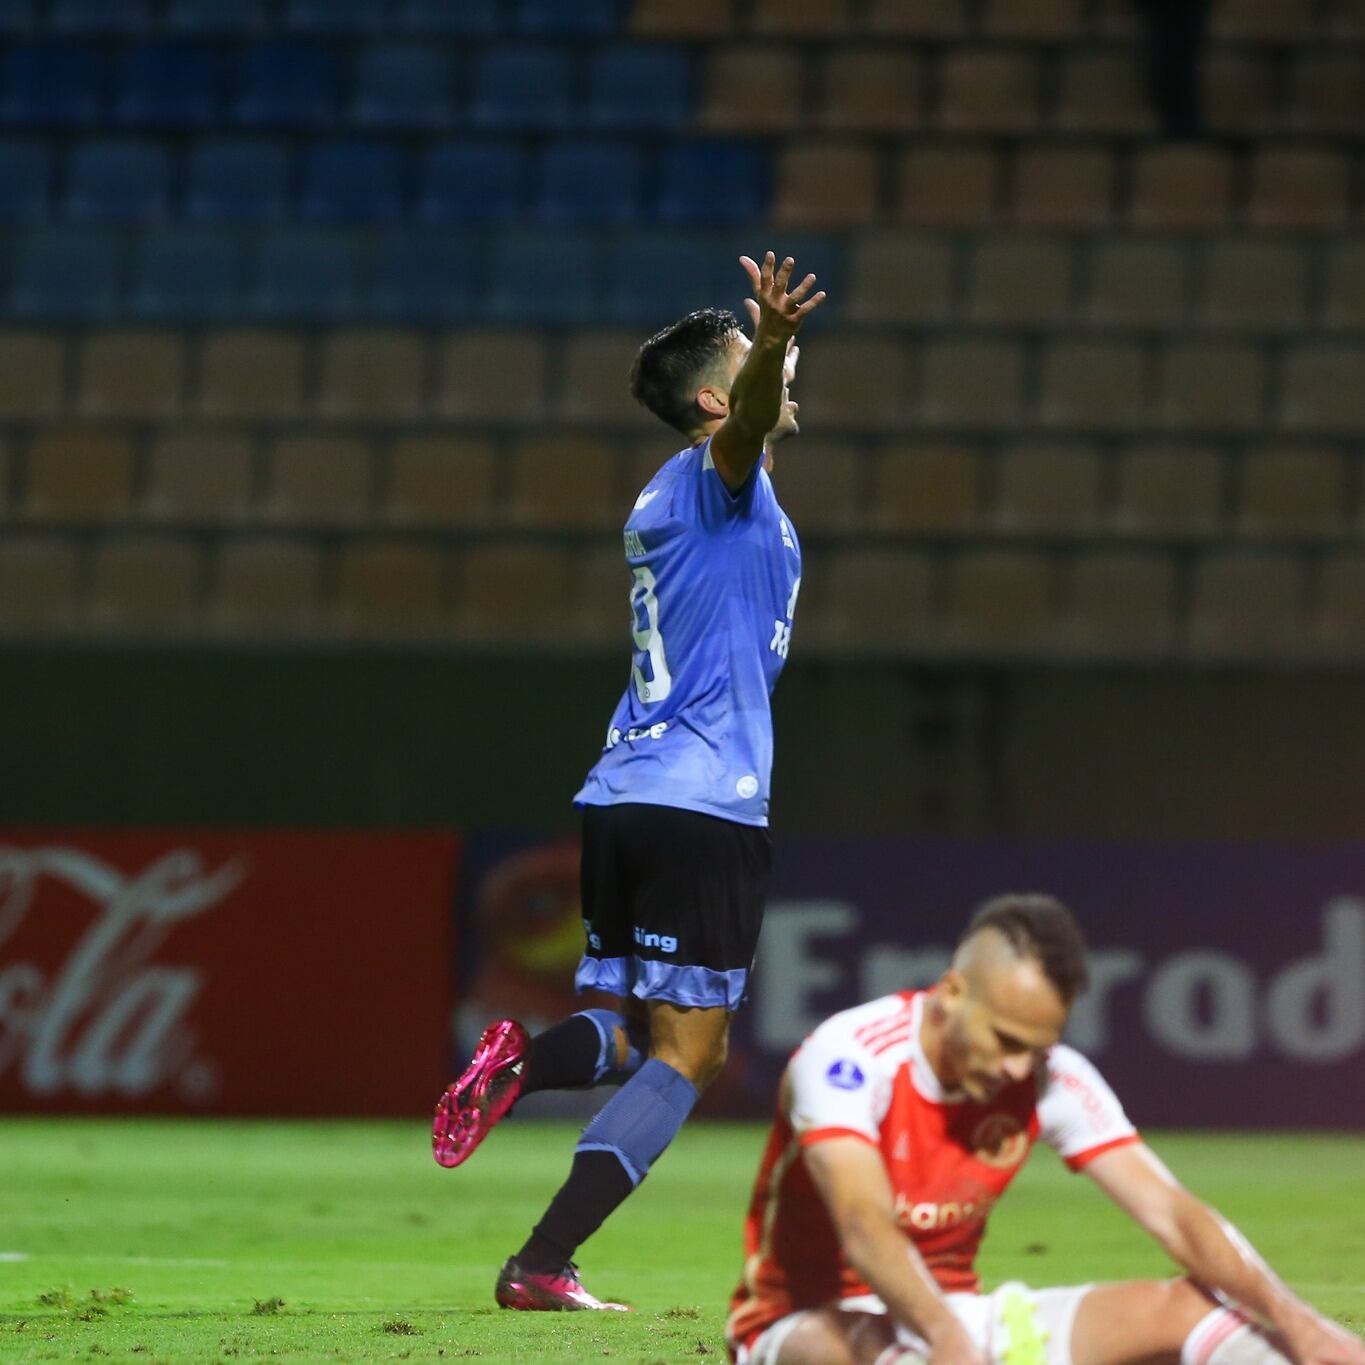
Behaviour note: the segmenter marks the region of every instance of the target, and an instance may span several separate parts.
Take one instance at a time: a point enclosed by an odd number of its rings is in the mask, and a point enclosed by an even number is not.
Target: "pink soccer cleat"
[[[521,1093],[521,1078],[531,1042],[525,1030],[516,1020],[504,1019],[489,1025],[482,1034],[465,1072],[449,1087],[436,1106],[432,1141],[434,1158],[442,1167],[454,1168],[469,1158],[495,1125],[506,1115]]]
[[[632,1311],[627,1305],[599,1300],[585,1290],[578,1278],[577,1268],[571,1261],[558,1273],[538,1274],[524,1271],[515,1258],[510,1258],[502,1267],[495,1289],[495,1300],[501,1308],[525,1311]]]

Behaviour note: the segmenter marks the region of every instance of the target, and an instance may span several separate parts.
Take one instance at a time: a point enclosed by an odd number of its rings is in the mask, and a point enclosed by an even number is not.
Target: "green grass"
[[[763,1137],[758,1128],[693,1125],[637,1194],[583,1251],[584,1282],[599,1294],[628,1298],[639,1310],[630,1316],[501,1314],[490,1301],[496,1267],[523,1237],[566,1171],[575,1131],[566,1125],[508,1124],[465,1169],[446,1173],[430,1162],[423,1124],[37,1121],[0,1121],[0,1254],[23,1253],[25,1260],[0,1260],[0,1360],[88,1359],[105,1355],[149,1361],[209,1361],[251,1356],[332,1360],[478,1358],[482,1365],[529,1361],[720,1362],[724,1306],[738,1273],[741,1215]],[[1307,1297],[1360,1330],[1365,1324],[1365,1146],[1359,1138],[1158,1135],[1153,1143],[1189,1185],[1224,1209]],[[1166,1273],[1164,1258],[1082,1178],[1069,1176],[1049,1153],[1040,1151],[994,1218],[982,1267],[989,1283],[1016,1277],[1038,1284]]]

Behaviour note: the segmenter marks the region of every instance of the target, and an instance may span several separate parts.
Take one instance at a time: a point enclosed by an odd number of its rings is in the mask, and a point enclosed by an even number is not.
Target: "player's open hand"
[[[794,336],[805,317],[822,303],[826,296],[825,291],[810,293],[816,282],[815,274],[809,274],[789,293],[788,288],[795,266],[793,258],[787,256],[779,266],[772,251],[765,253],[761,266],[749,257],[741,256],[740,262],[749,277],[753,297],[745,302],[754,326],[755,338],[785,339]]]

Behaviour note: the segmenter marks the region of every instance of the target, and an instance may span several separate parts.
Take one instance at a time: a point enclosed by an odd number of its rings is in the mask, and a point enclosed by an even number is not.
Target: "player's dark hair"
[[[695,396],[708,370],[724,356],[741,323],[730,310],[709,308],[694,311],[649,338],[639,349],[630,371],[630,391],[633,397],[669,425],[690,436],[699,424]]]
[[[1042,894],[1005,894],[987,901],[977,909],[960,941],[965,941],[985,929],[993,929],[1003,934],[1017,955],[1037,961],[1048,979],[1067,1006],[1089,985],[1085,942],[1081,931],[1071,911],[1055,897]]]

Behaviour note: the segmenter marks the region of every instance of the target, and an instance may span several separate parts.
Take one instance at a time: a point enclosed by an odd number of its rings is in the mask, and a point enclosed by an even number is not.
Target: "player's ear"
[[[698,390],[695,401],[707,419],[724,418],[729,415],[729,395],[727,391],[712,385],[704,385]]]
[[[966,979],[961,970],[955,967],[949,967],[940,980],[936,989],[939,998],[949,1010],[955,1011],[966,998],[968,991]]]

